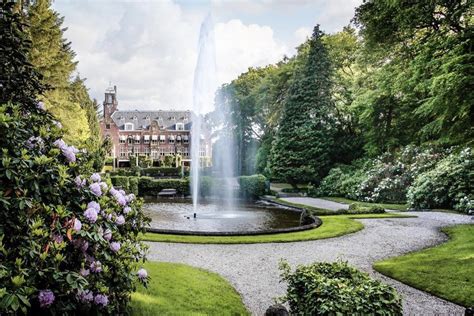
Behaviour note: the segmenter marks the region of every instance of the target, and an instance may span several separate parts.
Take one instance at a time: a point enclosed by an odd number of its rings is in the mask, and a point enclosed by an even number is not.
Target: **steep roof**
[[[110,116],[120,130],[125,130],[125,123],[134,123],[134,130],[147,130],[152,122],[156,121],[158,125],[161,129],[176,130],[176,123],[183,123],[186,130],[191,129],[191,122],[193,115],[191,111],[165,111],[161,110],[157,111],[139,111],[137,110],[133,111],[116,111]]]

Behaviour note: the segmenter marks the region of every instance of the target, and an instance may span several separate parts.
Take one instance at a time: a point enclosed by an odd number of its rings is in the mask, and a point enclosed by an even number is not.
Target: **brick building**
[[[118,111],[117,90],[115,86],[106,90],[103,105],[103,117],[100,121],[102,137],[111,139],[113,145],[111,155],[114,160],[114,165],[118,167],[130,166],[130,156],[146,156],[153,159],[153,165],[160,165],[167,155],[181,158],[183,165],[190,166],[191,159],[191,130],[193,114],[189,111],[165,111],[161,110],[155,111]],[[211,154],[212,148],[209,133],[202,133],[201,138],[200,159],[201,165],[209,166],[211,162]]]

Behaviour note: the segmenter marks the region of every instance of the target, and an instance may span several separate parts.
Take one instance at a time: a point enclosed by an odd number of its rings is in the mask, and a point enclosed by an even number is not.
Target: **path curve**
[[[366,228],[355,233],[336,238],[290,243],[242,244],[233,245],[160,243],[150,243],[150,260],[184,263],[216,272],[228,279],[241,295],[245,304],[254,315],[263,315],[267,307],[272,304],[273,298],[283,295],[286,288],[284,284],[279,283],[278,261],[282,258],[286,259],[293,267],[298,264],[307,264],[317,261],[335,261],[339,259],[346,260],[351,264],[396,287],[403,297],[404,315],[464,315],[464,308],[433,296],[379,274],[372,269],[372,262],[432,246],[447,240],[446,236],[439,231],[440,227],[464,223],[474,223],[470,216],[436,212],[407,212],[407,214],[417,215],[417,218],[360,219]]]
[[[281,200],[292,203],[296,203],[298,204],[311,206],[317,208],[331,210],[336,211],[342,209],[347,209],[349,208],[349,204],[345,204],[327,200],[318,198],[306,197],[288,197],[284,198],[281,198]]]

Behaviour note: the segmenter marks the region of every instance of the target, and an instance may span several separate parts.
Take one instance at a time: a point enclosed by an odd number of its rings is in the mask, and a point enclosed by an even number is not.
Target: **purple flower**
[[[124,196],[121,195],[117,197],[117,202],[120,206],[124,206],[128,203],[127,202]]]
[[[103,235],[103,238],[108,241],[110,241],[110,240],[112,237],[112,233],[110,229],[107,229]]]
[[[123,225],[125,223],[125,219],[123,215],[119,215],[115,220],[115,223],[118,225]]]
[[[104,307],[108,305],[108,297],[105,295],[101,294],[97,294],[95,297],[94,301],[96,305]]]
[[[98,215],[98,213],[96,209],[92,208],[88,208],[84,213],[84,215],[88,220],[89,222],[94,223],[96,222]]]
[[[62,243],[64,240],[62,235],[55,235],[54,234],[53,239],[56,243]]]
[[[92,201],[88,203],[87,208],[91,208],[97,210],[95,211],[100,211],[101,209],[99,203],[95,202],[96,201]]]
[[[28,149],[32,149],[36,147],[39,147],[41,150],[44,146],[44,142],[42,138],[38,136],[38,137],[31,136],[26,142],[26,144],[25,144]]]
[[[103,191],[107,191],[108,187],[106,183],[104,182],[100,182],[99,184],[101,187]]]
[[[122,245],[118,242],[113,242],[111,243],[110,244],[110,249],[114,252],[118,252],[120,250],[121,246]]]
[[[100,273],[102,270],[102,266],[100,261],[93,261],[90,266],[90,270],[95,273]]]
[[[74,219],[74,223],[73,228],[75,231],[80,231],[82,227],[82,224],[80,220],[78,219]]]
[[[90,270],[88,269],[81,268],[79,272],[81,276],[85,277],[89,275],[90,274]]]
[[[93,182],[97,182],[101,181],[101,178],[99,174],[97,173],[93,173],[90,178],[91,181]]]
[[[128,214],[131,210],[131,208],[127,206],[127,208],[126,206],[123,210],[124,214]]]
[[[97,183],[93,183],[91,184],[90,184],[89,188],[92,192],[93,194],[97,196],[101,196],[102,194],[101,188],[99,184]]]
[[[65,147],[67,148],[63,148],[62,151],[63,155],[65,156],[69,163],[70,162],[75,162],[76,160],[75,152],[74,151],[74,147]]]
[[[37,108],[43,111],[47,110],[46,109],[44,103],[40,101],[40,102],[37,103]]]
[[[144,280],[146,279],[148,275],[146,270],[142,268],[137,271],[137,275],[140,280]]]
[[[94,300],[93,293],[89,290],[85,290],[87,291],[79,291],[76,296],[77,300],[83,303],[90,303]]]
[[[63,148],[67,148],[68,147],[66,143],[61,139],[58,139],[52,144],[62,150]]]
[[[122,189],[121,188],[118,192],[122,195],[125,195],[127,193]]]
[[[48,307],[54,302],[55,298],[54,293],[50,290],[43,290],[39,292],[38,298],[41,308]]]
[[[77,188],[81,188],[85,186],[86,185],[86,181],[85,179],[81,179],[80,175],[79,177],[78,175],[75,179],[75,183],[77,187]]]
[[[128,202],[130,202],[134,200],[135,199],[135,195],[132,193],[126,196],[127,203]]]
[[[63,126],[62,125],[59,121],[54,121],[54,124],[60,129],[62,129]]]

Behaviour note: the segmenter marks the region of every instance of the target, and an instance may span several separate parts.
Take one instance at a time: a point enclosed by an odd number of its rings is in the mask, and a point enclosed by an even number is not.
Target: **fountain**
[[[144,206],[144,210],[152,219],[150,231],[174,234],[234,235],[260,234],[301,230],[316,227],[321,222],[315,221],[307,226],[300,222],[300,211],[242,201],[238,201],[235,193],[239,187],[234,172],[236,147],[231,126],[232,119],[228,104],[219,98],[215,98],[215,93],[217,89],[214,32],[212,18],[210,13],[201,24],[198,48],[198,57],[194,75],[193,96],[193,113],[191,135],[191,183],[192,205],[184,199],[175,201],[150,199]],[[209,131],[203,123],[203,115],[212,111],[214,122],[221,122],[214,127],[213,134],[218,136],[218,145],[213,152],[212,183],[211,200],[200,199],[200,184],[202,178],[200,172],[200,156],[201,136]],[[226,95],[220,95],[221,99],[226,99]]]

